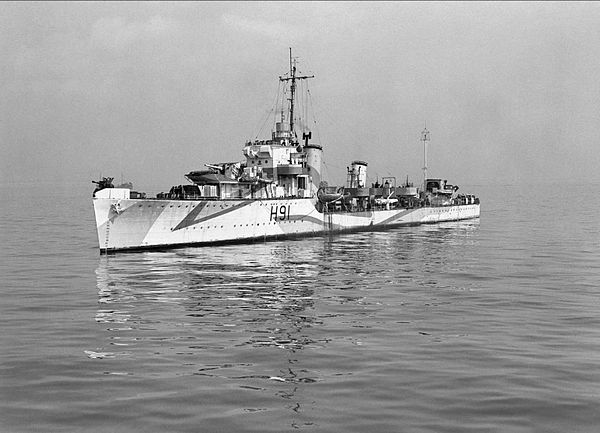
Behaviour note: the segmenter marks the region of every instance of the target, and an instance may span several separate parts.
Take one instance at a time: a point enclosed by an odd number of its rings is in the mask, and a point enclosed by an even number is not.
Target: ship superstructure
[[[476,218],[480,211],[479,200],[471,195],[459,194],[457,188],[440,179],[425,178],[421,190],[408,182],[398,186],[395,177],[384,178],[371,185],[367,184],[367,161],[354,161],[348,169],[346,186],[330,187],[322,180],[323,147],[311,141],[313,133],[304,125],[300,131],[295,112],[297,83],[314,77],[299,74],[290,50],[290,73],[278,78],[289,96],[281,106],[280,114],[269,139],[245,142],[242,161],[205,164],[205,169],[190,172],[184,176],[192,183],[175,186],[151,199],[129,188],[113,188],[112,178],[103,178],[94,192],[94,204],[100,252],[231,242],[237,242],[358,230],[382,229],[394,226]]]

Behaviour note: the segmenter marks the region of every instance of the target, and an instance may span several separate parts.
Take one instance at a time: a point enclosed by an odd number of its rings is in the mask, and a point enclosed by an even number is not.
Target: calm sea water
[[[482,197],[481,220],[396,229],[392,231],[233,246],[194,248],[99,256],[91,200],[87,186],[0,186],[0,280],[0,432],[279,432],[295,430],[325,432],[598,432],[600,427],[600,203],[594,196],[597,186],[554,185],[524,189],[508,186],[466,188]]]

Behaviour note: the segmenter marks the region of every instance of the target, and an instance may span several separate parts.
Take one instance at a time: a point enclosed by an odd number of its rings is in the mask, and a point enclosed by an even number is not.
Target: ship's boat
[[[249,141],[244,144],[242,161],[208,163],[201,169],[185,174],[189,184],[177,185],[152,197],[132,190],[132,185],[113,186],[113,178],[104,178],[96,182],[93,198],[100,252],[105,253],[114,251],[174,247],[188,245],[198,246],[226,242],[242,242],[350,231],[382,229],[401,225],[430,223],[477,218],[480,213],[479,199],[471,194],[459,194],[457,186],[451,185],[445,180],[424,176],[423,189],[407,181],[402,185],[396,185],[396,177],[388,177],[369,185],[367,174],[368,162],[355,160],[347,167],[347,183],[342,186],[329,186],[322,177],[323,145],[314,142],[306,121],[297,119],[298,104],[306,98],[297,98],[296,88],[299,81],[306,82],[314,76],[299,73],[290,49],[290,71],[279,78],[281,99],[274,111],[281,113],[268,139]],[[422,135],[424,147],[430,136],[426,129]]]
[[[320,202],[323,204],[333,203],[340,200],[344,197],[344,187],[321,187],[317,192],[317,196]]]

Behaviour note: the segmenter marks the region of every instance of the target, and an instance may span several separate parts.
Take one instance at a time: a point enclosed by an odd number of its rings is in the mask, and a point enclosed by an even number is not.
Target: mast
[[[424,130],[421,133],[421,140],[423,143],[424,167],[423,165],[423,193],[425,194],[426,190],[427,170],[427,142],[430,141],[429,135],[430,133],[425,126]]]
[[[279,77],[281,81],[291,81],[290,92],[290,117],[290,131],[296,136],[294,129],[294,106],[295,100],[296,80],[306,79],[315,77],[314,75],[308,76],[296,76],[296,59],[292,57],[292,50],[290,46],[289,50],[290,54],[290,77]]]

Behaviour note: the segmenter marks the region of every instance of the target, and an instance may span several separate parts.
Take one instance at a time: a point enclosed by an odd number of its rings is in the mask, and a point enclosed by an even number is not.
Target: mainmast
[[[306,79],[315,77],[314,75],[308,76],[296,76],[296,59],[292,57],[292,51],[291,47],[289,48],[290,54],[290,77],[279,77],[281,81],[291,81],[290,92],[290,122],[290,132],[296,136],[294,129],[294,108],[295,98],[296,80]]]
[[[430,134],[425,125],[425,129],[422,131],[421,136],[421,140],[423,143],[424,166],[423,167],[423,194],[424,192],[425,194],[427,185],[426,186],[427,176],[427,142],[430,141],[429,134]]]

